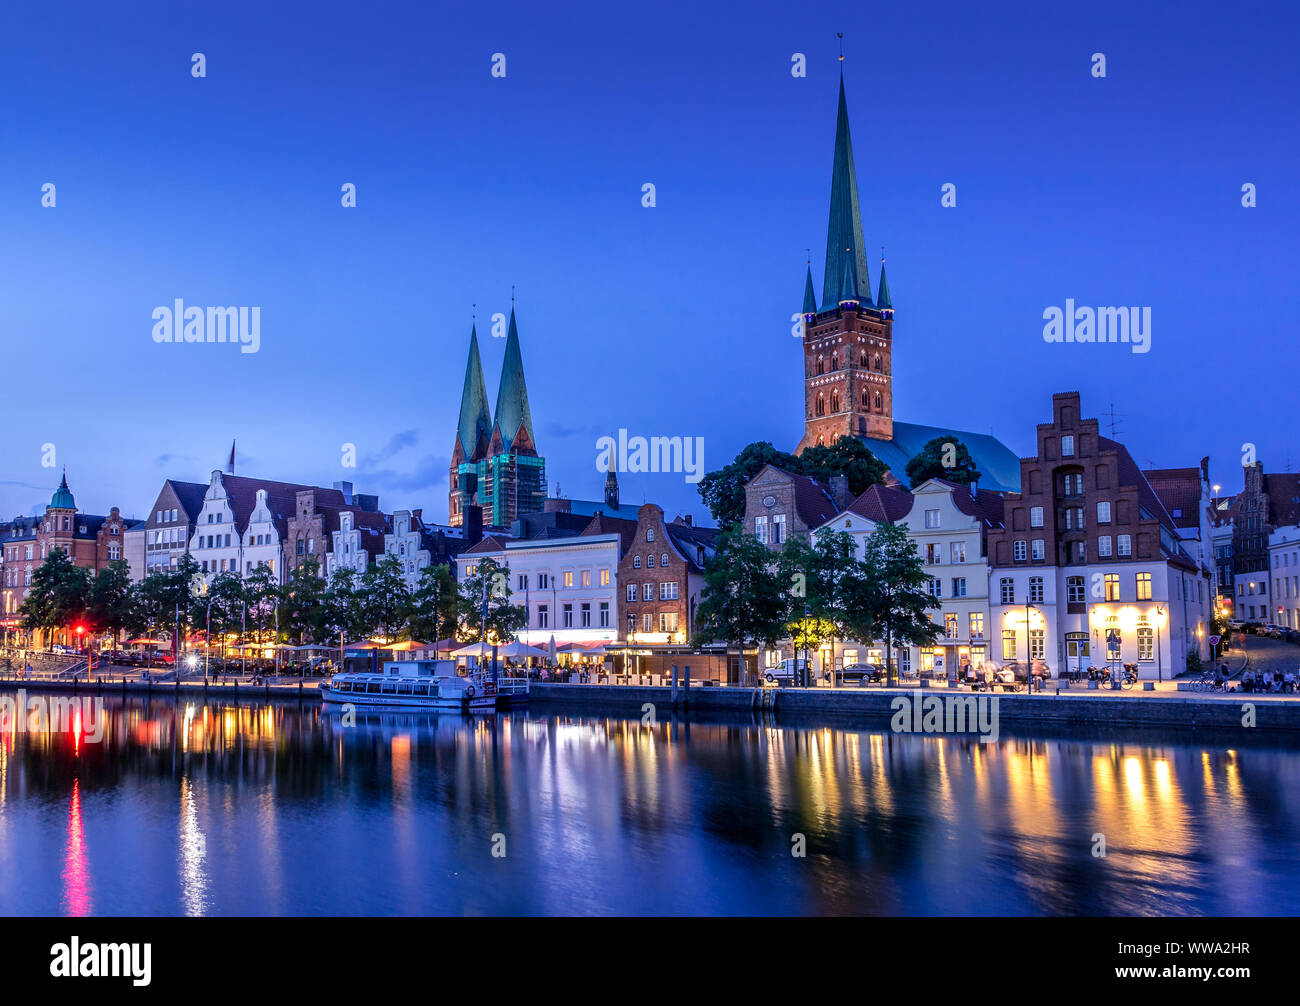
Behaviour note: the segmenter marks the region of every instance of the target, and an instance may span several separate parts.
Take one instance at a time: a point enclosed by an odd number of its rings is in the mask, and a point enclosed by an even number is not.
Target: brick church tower
[[[892,307],[882,258],[878,294],[873,302],[866,256],[844,85],[841,74],[824,276],[819,307],[810,266],[807,271],[802,312],[805,380],[805,431],[796,453],[820,444],[829,446],[845,434],[887,441],[894,437],[892,390]]]

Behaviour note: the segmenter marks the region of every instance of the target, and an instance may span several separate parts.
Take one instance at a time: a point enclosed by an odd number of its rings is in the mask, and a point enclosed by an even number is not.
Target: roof
[[[808,528],[818,528],[838,511],[827,488],[815,479],[809,476],[793,473],[770,466],[791,480],[794,490],[795,508],[801,522]]]
[[[895,523],[910,512],[913,502],[913,495],[907,490],[878,485],[872,485],[848,505],[847,509],[877,523]]]
[[[885,264],[882,257],[881,265],[879,286],[877,296],[877,308],[880,310],[893,310],[886,278]]]
[[[472,324],[471,334],[460,408],[457,438],[466,458],[473,460],[481,456],[491,436],[492,424],[475,328]]]
[[[185,482],[168,478],[164,484],[170,486],[177,500],[192,522],[202,509],[208,484]]]
[[[225,474],[221,475],[235,518],[236,529],[242,533],[246,530],[252,513],[256,505],[257,491],[266,490],[268,508],[282,539],[287,537],[287,521],[296,511],[296,496],[299,491],[313,491],[316,495],[316,507],[347,510],[352,508],[348,506],[341,491],[337,489],[311,486]]]
[[[889,440],[866,437],[859,438],[883,464],[901,478],[905,476],[907,463],[924,449],[926,444],[937,437],[948,437],[965,444],[981,475],[980,483],[982,487],[1004,492],[1020,490],[1020,459],[993,435],[959,431],[941,427],[909,423],[895,420],[893,424],[893,437]]]
[[[497,397],[495,427],[500,431],[504,450],[509,453],[522,425],[530,444],[535,444],[535,440],[514,309],[512,308],[509,324],[505,352]]]
[[[717,528],[705,528],[673,522],[665,522],[663,526],[676,551],[685,559],[689,567],[697,572],[703,572],[705,564],[713,556],[718,532]]]
[[[822,310],[834,309],[842,299],[854,299],[868,306],[873,304],[866,257],[843,77],[841,74],[837,115],[822,301]],[[850,289],[844,290],[846,282]]]
[[[817,304],[815,291],[813,285],[811,273],[811,267],[809,263],[806,274],[806,279],[802,310],[804,314],[815,314],[817,311]]]
[[[1124,445],[1105,437],[1098,437],[1099,449],[1107,451],[1114,451],[1118,458],[1118,476],[1120,485],[1134,485],[1138,490],[1140,507],[1178,537],[1176,533],[1177,525],[1159,497]]]
[[[626,520],[636,521],[639,505],[623,504],[616,508],[611,508],[606,501],[572,500],[564,500],[568,505],[568,512],[589,517],[593,517],[600,513]]]
[[[55,491],[51,498],[49,508],[70,509],[76,509],[75,500],[68,486],[66,478],[66,472],[64,472],[60,485]]]
[[[1200,527],[1201,473],[1198,467],[1151,469],[1142,473],[1169,513],[1176,526],[1187,529]]]
[[[498,535],[487,535],[473,546],[463,551],[460,555],[485,554],[504,552],[506,542],[513,539]]]
[[[1005,523],[1005,495],[998,491],[977,488],[975,495],[971,494],[970,487],[940,479],[934,479],[953,490],[953,501],[958,510],[965,514],[976,518],[991,527],[1003,527]]]
[[[611,533],[618,533],[620,537],[620,558],[628,552],[635,540],[638,523],[634,518],[630,520],[601,513],[597,513],[581,533],[584,536],[588,536]]]
[[[1300,524],[1300,474],[1290,473],[1278,473],[1263,475],[1263,488],[1269,499],[1269,522],[1276,526],[1287,526]]]

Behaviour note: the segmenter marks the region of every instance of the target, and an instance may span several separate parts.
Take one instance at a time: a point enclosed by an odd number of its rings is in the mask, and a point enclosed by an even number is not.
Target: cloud
[[[374,468],[386,463],[393,457],[402,451],[415,445],[419,439],[418,431],[412,429],[399,432],[393,435],[385,445],[376,451],[368,452],[359,459],[358,467],[364,469]]]

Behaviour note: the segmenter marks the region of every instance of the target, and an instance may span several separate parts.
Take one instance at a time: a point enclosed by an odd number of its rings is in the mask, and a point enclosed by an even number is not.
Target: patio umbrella
[[[557,648],[555,636],[552,634],[549,641],[549,662],[553,665],[557,664]]]
[[[430,644],[418,641],[409,640],[383,647],[384,649],[395,652],[408,652],[416,650],[421,650],[430,648]]]

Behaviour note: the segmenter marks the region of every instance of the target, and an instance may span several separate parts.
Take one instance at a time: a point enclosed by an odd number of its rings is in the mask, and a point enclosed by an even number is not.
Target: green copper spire
[[[884,257],[882,257],[877,299],[876,307],[880,310],[893,310],[886,278]]]
[[[528,438],[535,446],[535,441],[514,310],[512,307],[496,405],[496,425],[499,430],[505,450],[510,451],[522,424]]]
[[[49,505],[50,508],[76,510],[75,501],[66,481],[66,471],[65,469],[60,485],[53,495]]]
[[[817,311],[817,300],[813,284],[810,263],[807,269],[802,314],[815,314]]]
[[[832,185],[823,291],[822,310],[834,308],[840,300],[851,299],[866,305],[873,304],[866,259],[844,84],[841,75],[833,164]],[[846,297],[842,280],[847,270],[851,274],[851,296]]]
[[[491,419],[475,328],[472,324],[471,336],[460,409],[457,437],[466,459],[475,460],[484,452],[491,435]]]

